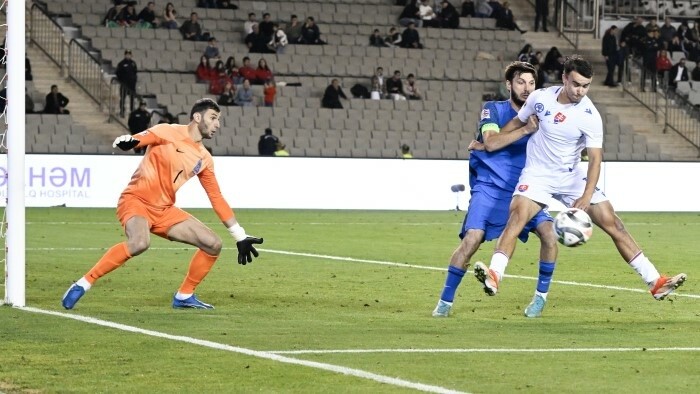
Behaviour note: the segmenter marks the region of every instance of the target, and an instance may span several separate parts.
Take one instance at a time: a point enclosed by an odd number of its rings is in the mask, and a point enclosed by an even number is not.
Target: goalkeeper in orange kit
[[[191,109],[189,125],[160,124],[138,134],[120,136],[114,142],[113,147],[128,150],[136,148],[147,148],[146,153],[128,185],[119,198],[116,215],[124,227],[127,240],[111,247],[88,273],[71,286],[63,296],[62,306],[71,310],[96,280],[124,264],[127,260],[146,251],[150,244],[150,233],[172,240],[192,245],[198,248],[191,260],[188,272],[172,301],[173,308],[213,309],[212,305],[200,301],[194,294],[196,286],[205,278],[217,259],[222,249],[222,239],[209,228],[188,213],[174,206],[177,190],[192,177],[197,176],[218,216],[237,242],[238,263],[245,265],[259,255],[253,244],[261,244],[264,239],[247,236],[245,231],[238,223],[232,210],[222,195],[214,172],[213,159],[202,143],[202,139],[211,139],[219,129],[220,108],[213,100],[204,98],[197,101]]]

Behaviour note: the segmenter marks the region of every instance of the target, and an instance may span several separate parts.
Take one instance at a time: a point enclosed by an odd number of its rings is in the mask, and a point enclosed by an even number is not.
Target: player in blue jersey
[[[522,169],[525,165],[527,138],[503,142],[501,149],[490,152],[484,151],[482,145],[492,136],[499,133],[500,129],[516,115],[531,92],[535,90],[537,72],[531,64],[523,62],[513,62],[505,70],[505,82],[510,94],[510,99],[505,101],[493,101],[485,103],[482,110],[476,140],[470,144],[471,155],[469,161],[471,198],[460,234],[461,242],[451,256],[444,288],[439,301],[432,314],[435,317],[447,317],[452,307],[456,290],[470,265],[470,260],[483,242],[498,238],[505,227],[508,220],[510,202]],[[539,279],[536,294],[546,297],[553,272],[558,250],[551,217],[546,210],[542,210],[530,220],[518,237],[525,243],[530,232],[535,232],[541,240]],[[523,127],[528,130],[528,135],[539,128],[536,117],[532,117]],[[538,317],[542,311],[531,311],[529,306],[524,313],[529,317]],[[483,150],[471,150],[479,147]]]

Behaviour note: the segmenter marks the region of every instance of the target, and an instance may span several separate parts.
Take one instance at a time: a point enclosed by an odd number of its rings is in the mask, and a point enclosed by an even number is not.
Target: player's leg
[[[514,252],[518,237],[526,225],[542,208],[539,204],[529,198],[522,195],[514,195],[510,205],[509,218],[506,226],[498,240],[489,267],[480,262],[476,263],[474,269],[475,277],[483,284],[484,290],[488,295],[492,296],[497,293],[499,284],[503,277],[508,263]]]
[[[169,227],[165,235],[168,239],[189,244],[198,248],[191,260],[186,276],[174,297],[173,302],[173,308],[188,308],[213,309],[213,306],[200,301],[195,296],[195,289],[207,275],[217,260],[222,248],[222,241],[220,237],[205,225],[195,218],[178,209],[182,213],[188,215],[187,219]]]
[[[662,276],[651,261],[647,258],[632,236],[625,227],[621,219],[617,216],[611,203],[607,200],[592,204],[587,211],[593,222],[610,236],[622,258],[637,272],[648,287],[651,293],[657,300],[661,300],[671,293],[678,287],[682,285],[686,278],[686,274],[681,273],[672,277]]]
[[[132,205],[125,207],[121,200],[118,209],[118,215],[120,219],[125,217],[124,215],[129,215],[134,214],[124,224],[127,241],[118,243],[110,248],[90,270],[67,290],[63,297],[62,302],[63,307],[67,309],[72,309],[79,300],[91,287],[98,279],[121,266],[132,257],[138,255],[147,250],[150,244],[149,223],[145,216],[149,215],[143,206]],[[123,215],[123,212],[128,212]]]
[[[528,224],[526,228],[534,227],[536,233],[540,239],[540,254],[538,274],[538,279],[534,296],[531,302],[526,308],[524,312],[526,317],[540,317],[546,303],[550,285],[555,267],[558,251],[557,238],[554,232],[551,216],[543,210],[534,217]]]

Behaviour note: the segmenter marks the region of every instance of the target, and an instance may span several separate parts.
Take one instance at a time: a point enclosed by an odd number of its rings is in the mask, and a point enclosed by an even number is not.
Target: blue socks
[[[539,266],[539,273],[537,285],[537,292],[542,293],[546,293],[548,292],[555,266],[555,262],[548,262],[540,261]]]
[[[441,296],[441,300],[447,302],[453,302],[456,290],[465,274],[467,271],[453,266],[449,266],[447,272],[447,276],[444,289]]]

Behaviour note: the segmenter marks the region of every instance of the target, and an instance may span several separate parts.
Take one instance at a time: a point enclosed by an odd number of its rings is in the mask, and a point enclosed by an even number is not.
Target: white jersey
[[[526,123],[530,115],[536,115],[539,120],[539,128],[528,141],[526,163],[523,172],[532,172],[541,174],[572,171],[580,161],[581,153],[584,147],[603,148],[603,128],[601,116],[589,98],[585,97],[577,104],[559,104],[557,98],[563,87],[558,85],[546,88],[537,90],[530,94],[517,116],[521,121]]]

